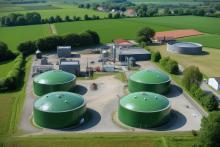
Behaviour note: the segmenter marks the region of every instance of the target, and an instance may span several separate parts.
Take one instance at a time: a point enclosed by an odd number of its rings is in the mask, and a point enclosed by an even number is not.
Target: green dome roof
[[[41,111],[50,112],[61,112],[73,110],[85,104],[84,98],[80,95],[74,93],[66,92],[53,92],[48,94],[47,94],[43,96],[35,101],[34,106],[35,108]]]
[[[42,84],[46,84],[50,85],[61,84],[69,82],[75,79],[76,77],[75,75],[61,70],[51,70],[53,71],[48,71],[43,73],[39,75],[34,78],[34,82]]]
[[[132,111],[143,112],[153,112],[162,110],[170,106],[170,103],[168,99],[164,96],[157,94],[149,92],[134,92],[136,93],[132,93],[125,96],[120,99],[120,105],[125,108]]]
[[[139,71],[133,74],[129,77],[131,79],[129,80],[135,81],[141,83],[155,84],[164,83],[168,81],[170,81],[170,77],[160,71],[151,69],[147,69],[149,70],[145,70]]]

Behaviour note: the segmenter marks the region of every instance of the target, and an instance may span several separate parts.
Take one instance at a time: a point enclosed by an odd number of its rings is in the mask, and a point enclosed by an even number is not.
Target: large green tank
[[[165,97],[161,95],[149,92],[136,92],[125,96],[120,99],[119,104],[118,117],[121,122],[129,126],[139,128],[147,128],[156,127],[161,125],[168,121],[169,119],[171,107],[169,100]]]
[[[51,70],[53,71],[48,71],[43,73],[39,75],[34,78],[33,83],[34,93],[39,96],[41,96],[50,92],[61,91],[72,91],[76,84],[76,76],[73,74],[60,70]]]
[[[36,100],[34,103],[33,119],[35,124],[42,127],[49,128],[57,129],[70,127],[79,123],[83,117],[86,110],[86,106],[85,101],[83,97],[77,94],[68,92],[54,92],[47,94]]]
[[[149,70],[145,70],[139,71],[133,74],[129,77],[128,84],[128,88],[130,92],[135,92],[144,91],[153,92],[161,94],[163,94],[169,91],[170,87],[171,80],[170,77],[160,71],[151,69],[147,69]]]

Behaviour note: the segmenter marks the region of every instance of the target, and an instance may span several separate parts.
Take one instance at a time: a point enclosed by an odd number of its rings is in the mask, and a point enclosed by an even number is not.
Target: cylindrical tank
[[[73,74],[60,70],[51,70],[53,71],[48,71],[43,73],[39,75],[34,78],[33,83],[34,93],[39,96],[41,96],[50,92],[61,91],[72,91],[76,84],[76,76]]]
[[[86,105],[85,101],[83,97],[77,94],[68,92],[53,92],[43,96],[40,98],[36,99],[34,103],[33,120],[35,124],[42,127],[49,128],[57,129],[71,127],[79,123],[83,117],[86,110]]]
[[[35,54],[36,54],[36,58],[39,59],[43,58],[42,57],[42,54],[40,50],[37,50]]]
[[[150,128],[159,126],[165,123],[169,120],[170,115],[171,105],[168,99],[164,96],[157,94],[149,92],[134,92],[136,93],[132,93],[125,96],[120,99],[119,104],[118,117],[121,122],[129,126],[139,128]]]
[[[163,94],[169,91],[170,87],[171,80],[170,77],[158,70],[152,69],[149,69],[145,70],[139,71],[133,74],[129,77],[128,84],[128,88],[130,92],[135,92],[144,91],[153,92],[161,94]]]
[[[202,54],[202,45],[197,43],[189,42],[170,42],[168,43],[167,44],[167,51],[174,53],[183,54],[194,55],[198,55]]]

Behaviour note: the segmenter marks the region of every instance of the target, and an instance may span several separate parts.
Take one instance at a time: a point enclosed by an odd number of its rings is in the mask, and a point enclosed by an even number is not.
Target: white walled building
[[[208,85],[209,85],[216,90],[220,90],[220,77],[212,77],[214,78],[209,78],[208,81]]]

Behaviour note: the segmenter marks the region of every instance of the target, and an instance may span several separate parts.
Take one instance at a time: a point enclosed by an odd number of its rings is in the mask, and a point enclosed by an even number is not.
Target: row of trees
[[[14,67],[12,67],[12,69],[7,75],[5,78],[1,78],[0,81],[0,92],[2,92],[10,90],[14,90],[18,88],[20,87],[18,86],[20,86],[22,82],[21,81],[24,70],[25,59],[24,58],[22,55],[18,55],[14,61]]]
[[[80,21],[81,19],[81,17],[73,16],[71,19],[71,17],[67,15],[64,19],[58,15],[54,17],[55,16],[51,16],[48,18],[41,18],[41,16],[40,14],[35,12],[30,12],[32,13],[20,14],[16,13],[12,13],[7,16],[3,16],[1,19],[1,25],[4,26],[20,26],[24,25],[41,24],[50,23],[65,22]],[[95,15],[92,15],[91,17],[86,14],[85,13],[84,20],[95,20],[100,19],[100,17]]]
[[[215,95],[206,92],[201,89],[200,86],[201,83],[203,78],[203,74],[200,71],[198,67],[192,66],[190,66],[186,68],[183,73],[182,84],[190,93],[191,95],[197,99],[200,103],[202,105],[209,111],[213,111],[218,109],[218,103],[216,98]]]
[[[73,48],[76,47],[88,46],[100,44],[100,38],[98,34],[98,33],[95,32],[90,30],[87,30],[86,32],[79,34],[73,34],[75,33],[64,35],[66,36],[61,36],[55,35],[57,36],[51,36],[43,38],[41,38],[35,41],[29,41],[21,43],[18,46],[18,50],[21,52],[26,56],[32,54],[38,49],[42,51],[50,51],[54,50],[59,46],[65,45],[70,46]]]
[[[16,54],[14,53],[10,50],[8,48],[7,44],[3,43],[5,42],[0,42],[0,62],[3,61],[13,59],[16,57]]]

